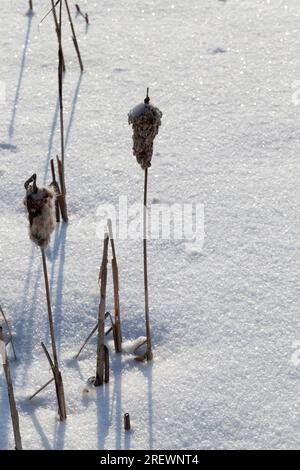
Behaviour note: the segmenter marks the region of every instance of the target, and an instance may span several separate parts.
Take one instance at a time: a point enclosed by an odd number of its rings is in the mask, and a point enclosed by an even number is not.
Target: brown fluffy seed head
[[[137,161],[143,169],[150,167],[153,153],[153,142],[155,137],[158,133],[159,128],[161,124],[162,112],[157,107],[145,102],[138,105],[129,112],[128,119],[128,123],[133,126],[133,153],[136,157]]]
[[[55,206],[55,193],[49,188],[44,187],[38,188],[35,192],[30,186],[24,199],[24,204],[27,208],[29,220],[29,236],[32,241],[41,248],[45,250],[48,246],[52,232],[54,231],[56,225]]]

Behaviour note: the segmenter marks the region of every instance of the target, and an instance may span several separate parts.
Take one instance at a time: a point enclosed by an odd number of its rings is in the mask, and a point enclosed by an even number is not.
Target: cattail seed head
[[[29,225],[29,236],[32,241],[41,248],[45,250],[48,246],[52,232],[54,231],[56,225],[55,206],[55,193],[50,188],[44,187],[38,188],[33,185],[29,185],[26,190],[26,196],[24,199],[24,204],[28,211]]]
[[[150,167],[153,153],[153,142],[155,137],[158,133],[159,128],[161,124],[162,112],[156,107],[149,103],[149,99],[146,100],[131,110],[128,116],[128,122],[133,128],[133,153],[136,157],[137,161],[143,169]]]

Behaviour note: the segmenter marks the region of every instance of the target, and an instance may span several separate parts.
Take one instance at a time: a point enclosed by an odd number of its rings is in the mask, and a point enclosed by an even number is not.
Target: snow
[[[67,68],[64,84],[67,155],[66,174],[70,223],[56,228],[47,256],[57,340],[66,396],[68,419],[63,425],[57,420],[55,390],[50,386],[31,402],[27,398],[52,376],[39,342],[50,345],[40,253],[28,239],[26,218],[22,204],[25,181],[36,171],[40,184],[50,182],[50,159],[60,152],[56,38],[51,15],[37,28],[50,3],[45,0],[34,0],[35,16],[26,16],[26,2],[11,0],[2,11],[0,91],[6,89],[6,99],[0,98],[0,216],[1,304],[13,327],[18,362],[11,362],[24,449],[230,449],[261,448],[289,449],[299,447],[300,378],[298,365],[292,359],[300,335],[299,322],[299,109],[295,104],[295,83],[299,78],[299,0],[202,0],[78,1],[83,12],[88,12],[91,24],[88,28],[80,15],[74,20],[86,72],[81,76],[68,27],[64,31],[64,50]],[[150,312],[154,344],[154,364],[134,363],[132,353],[137,339],[144,336],[142,246],[139,240],[116,240],[120,277],[121,319],[126,351],[115,356],[110,339],[112,376],[108,386],[95,389],[87,381],[95,372],[96,337],[92,340],[77,361],[73,358],[87,334],[95,326],[99,297],[97,279],[103,243],[96,235],[98,205],[118,203],[120,196],[127,195],[130,204],[141,202],[143,175],[132,154],[132,133],[127,121],[128,110],[145,97],[146,88],[163,113],[162,126],[154,144],[155,151],[149,176],[149,198],[171,204],[192,202],[205,204],[205,243],[202,249],[189,247],[184,240],[149,240]],[[0,449],[14,448],[4,375],[0,373]],[[132,433],[124,433],[123,413],[131,413]],[[112,292],[110,276],[108,307],[112,309]]]

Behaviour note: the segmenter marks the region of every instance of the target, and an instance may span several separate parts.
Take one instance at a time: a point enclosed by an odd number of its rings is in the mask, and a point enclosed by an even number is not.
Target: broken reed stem
[[[98,333],[97,356],[95,386],[99,386],[103,385],[105,364],[105,347],[104,343],[105,331],[105,319],[106,297],[107,275],[108,252],[108,248],[109,238],[108,234],[106,233],[104,238],[103,253],[100,274],[100,300],[98,316]]]
[[[72,18],[69,7],[68,2],[68,0],[65,0],[65,3],[68,15],[69,21],[71,28],[73,36],[74,37],[72,37],[75,49],[77,54],[80,67],[82,73],[84,70],[83,63],[82,61],[78,43],[76,35],[75,30],[73,23]]]
[[[130,417],[129,413],[125,413],[124,416],[124,428],[127,432],[128,431],[131,429]]]
[[[143,249],[144,271],[144,283],[145,305],[145,316],[146,328],[147,348],[146,357],[148,361],[152,360],[153,356],[152,351],[151,337],[150,322],[149,311],[148,288],[148,277],[147,254],[147,199],[148,177],[148,168],[145,168],[144,173],[144,200],[143,223]]]
[[[96,332],[98,329],[98,322],[91,332],[84,341],[81,347],[75,357],[76,360],[88,342]],[[105,332],[105,336],[107,336],[114,329],[114,325],[110,314],[108,313],[110,312],[106,312],[105,316],[105,320],[109,315],[111,322],[112,326]]]
[[[55,383],[56,392],[58,405],[58,409],[60,418],[60,421],[64,421],[67,417],[65,401],[64,390],[62,378],[59,368],[54,364],[46,347],[42,341],[41,345],[44,351],[50,365],[51,369],[52,370]]]
[[[1,305],[0,306],[0,312],[3,318],[8,330],[10,338],[10,340],[14,356],[14,359],[17,360],[17,357],[14,345],[14,343],[11,329],[8,322],[4,312]]]
[[[83,344],[79,350],[80,351],[76,354],[75,359],[77,359],[84,348],[88,342],[92,337],[94,335],[98,328],[98,322],[96,325],[89,335],[88,335]]]
[[[88,13],[83,14],[78,4],[75,4],[76,9],[78,14],[80,14],[85,20],[87,24],[88,26],[89,24],[89,20]]]
[[[57,34],[58,44],[60,40],[59,37],[59,25],[56,12],[54,0],[51,0],[52,8],[53,17],[55,26],[56,34]],[[63,73],[65,73],[65,64],[63,50],[62,52],[62,65]]]
[[[13,429],[15,444],[15,450],[22,450],[22,443],[19,422],[19,417],[14,395],[13,383],[12,382],[10,370],[9,361],[7,355],[5,344],[3,338],[3,331],[1,326],[0,329],[0,342],[2,342],[4,346],[3,368],[7,384],[8,395]]]
[[[57,181],[56,178],[54,163],[54,160],[52,159],[50,160],[52,177],[52,182],[51,184],[55,192],[56,197],[55,198],[55,206],[56,218],[56,222],[59,223],[60,221],[60,203],[59,199],[60,195],[60,189]]]
[[[121,352],[122,347],[121,345],[122,341],[122,337],[120,315],[119,289],[119,277],[117,261],[114,241],[112,227],[112,223],[110,219],[108,219],[108,223],[109,236],[111,245],[112,253],[112,269],[113,279],[114,299],[115,321],[115,346],[116,352]]]
[[[68,217],[66,201],[65,194],[62,193],[62,189],[60,189],[60,193],[57,199],[58,199],[59,204],[62,217],[65,222],[68,222]],[[63,184],[63,180],[62,163],[58,156],[56,156],[57,160],[58,173],[59,173],[60,188],[62,188]]]
[[[105,332],[105,336],[107,336],[112,330],[113,334],[114,342],[116,343],[116,331],[115,323],[114,323],[111,315],[110,312],[106,312],[105,317],[105,321],[108,317],[109,318],[111,323],[111,327]]]

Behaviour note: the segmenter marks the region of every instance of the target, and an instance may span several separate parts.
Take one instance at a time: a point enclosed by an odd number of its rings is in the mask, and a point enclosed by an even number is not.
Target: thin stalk
[[[82,61],[78,43],[76,35],[75,30],[73,23],[72,18],[69,7],[68,2],[68,0],[65,0],[65,3],[68,15],[69,21],[71,28],[73,36],[74,37],[72,37],[75,49],[77,54],[80,67],[82,73],[84,70],[83,63]]]
[[[52,371],[55,383],[56,392],[58,405],[58,409],[61,422],[62,421],[66,420],[67,417],[65,400],[63,383],[61,374],[58,367],[54,364],[46,347],[43,342],[41,345],[44,351]]]
[[[60,189],[57,181],[56,178],[55,170],[54,161],[52,158],[50,162],[51,165],[52,181],[51,185],[55,192],[56,197],[55,198],[55,204],[56,220],[58,224],[60,221],[60,204],[59,200],[60,194]]]
[[[37,390],[34,394],[29,397],[29,400],[31,400],[35,397],[41,392],[50,384],[55,380],[53,376],[49,381]]]
[[[98,322],[96,325],[84,341],[78,353],[76,354],[75,359],[77,359],[84,348],[89,341],[96,332],[98,329]],[[105,320],[108,316],[109,318],[112,326],[106,331],[105,332],[105,336],[108,336],[114,329],[114,324],[111,316],[109,312],[106,312],[105,316]]]
[[[58,41],[58,86],[59,94],[60,116],[60,127],[61,149],[61,181],[60,181],[62,197],[63,205],[63,217],[64,221],[68,220],[66,197],[65,171],[65,150],[64,127],[64,118],[63,95],[63,60],[62,37],[62,0],[60,1],[59,16]]]
[[[59,192],[58,200],[62,217],[65,222],[68,222],[67,206],[66,203],[65,194],[63,194],[62,189],[60,189],[60,194]],[[60,187],[61,188],[63,187],[63,180],[62,163],[58,156],[56,157],[57,161],[57,164],[59,177]]]
[[[111,245],[112,253],[112,268],[113,280],[114,298],[115,320],[115,346],[116,352],[121,352],[122,346],[121,347],[122,339],[121,325],[120,314],[119,289],[119,277],[117,260],[113,235],[112,227],[112,223],[110,219],[108,219],[108,224],[109,236]]]
[[[55,338],[53,318],[51,304],[51,300],[50,293],[48,276],[46,259],[44,250],[42,249],[41,249],[43,265],[44,278],[45,284],[46,297],[47,301],[48,316],[50,331],[51,340],[53,357],[55,367],[59,368],[58,367],[58,360],[56,344]]]
[[[98,322],[91,332],[87,337],[85,340],[78,353],[76,354],[75,359],[77,359],[84,348],[88,342],[92,337],[94,335],[98,328]]]
[[[56,7],[54,0],[51,0],[52,8],[53,17],[55,25],[56,35],[57,33],[58,43],[59,41],[59,25],[58,21],[55,7]],[[65,64],[63,52],[62,53],[62,63],[63,73],[65,73]]]
[[[65,185],[64,162],[65,151],[64,140],[64,117],[63,110],[64,112],[63,105],[63,78],[62,55],[63,55],[62,48],[62,1],[60,2],[59,17],[58,40],[59,45],[58,56],[58,62],[59,60],[58,69],[58,83],[59,93],[60,115],[60,123],[61,145],[61,156],[63,176],[63,185],[62,192],[64,193],[65,189]]]
[[[2,327],[0,327],[0,342],[4,343],[4,350],[3,365],[7,386],[8,395],[10,408],[13,430],[15,442],[15,450],[22,450],[22,443],[20,431],[19,421],[19,417],[17,409],[15,400],[12,380],[10,370],[9,361],[7,355],[4,341],[3,340],[3,334]]]
[[[147,199],[148,177],[148,168],[145,168],[144,173],[144,195],[143,228],[143,249],[144,271],[144,283],[145,305],[145,316],[146,328],[147,348],[146,357],[148,361],[152,360],[153,356],[152,351],[151,334],[150,323],[149,310],[148,287],[148,277],[147,254]]]
[[[100,300],[98,318],[98,335],[97,354],[96,377],[95,382],[95,386],[99,386],[103,385],[104,380],[105,362],[105,346],[104,342],[105,332],[105,319],[106,297],[107,275],[108,249],[109,238],[108,234],[105,234],[101,267],[100,276]]]

